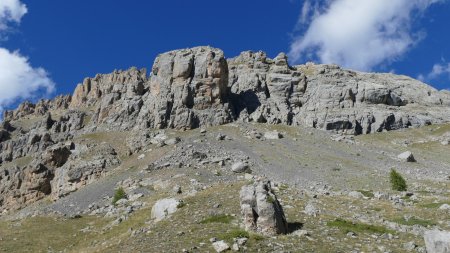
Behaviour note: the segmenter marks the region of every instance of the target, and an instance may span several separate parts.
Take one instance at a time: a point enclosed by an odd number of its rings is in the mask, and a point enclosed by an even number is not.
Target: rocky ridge
[[[146,145],[145,140],[152,141],[147,129],[189,129],[221,125],[235,121],[304,126],[356,135],[441,123],[450,121],[450,93],[438,90],[408,77],[389,74],[364,73],[346,70],[334,65],[317,65],[309,63],[305,65],[290,66],[285,54],[281,53],[273,59],[268,58],[264,52],[244,52],[234,58],[226,59],[222,50],[209,47],[197,47],[164,53],[157,57],[149,77],[144,69],[133,68],[108,74],[99,74],[92,78],[86,78],[75,90],[73,96],[59,96],[52,100],[42,100],[35,104],[26,101],[13,111],[6,111],[0,129],[0,164],[6,164],[19,159],[31,160],[21,165],[8,166],[0,171],[0,207],[18,208],[49,195],[56,199],[76,190],[103,175],[108,169],[120,164],[121,160],[116,150],[102,143],[84,143],[74,140],[82,134],[104,132],[110,130],[123,130],[132,131],[127,153],[129,155]]]

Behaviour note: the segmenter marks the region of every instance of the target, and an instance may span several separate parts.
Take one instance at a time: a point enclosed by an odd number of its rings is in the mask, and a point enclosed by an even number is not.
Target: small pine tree
[[[125,192],[123,188],[121,187],[117,189],[116,189],[112,202],[113,205],[115,205],[117,201],[120,201],[118,200],[123,199],[127,197]]]
[[[406,191],[407,189],[407,185],[405,180],[395,169],[391,169],[390,176],[390,181],[392,188],[392,190],[401,191]]]

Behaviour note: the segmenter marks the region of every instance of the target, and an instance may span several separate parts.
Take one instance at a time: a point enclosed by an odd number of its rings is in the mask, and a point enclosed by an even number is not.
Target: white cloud
[[[44,68],[33,68],[27,57],[22,55],[17,51],[13,52],[5,48],[0,47],[0,119],[1,119],[3,108],[25,99],[35,99],[43,95],[52,93],[55,89],[55,85]],[[18,24],[27,12],[27,7],[19,0],[0,0],[0,40],[12,23]]]
[[[0,3],[0,31],[5,30],[8,28],[8,24],[11,22],[20,23],[21,20],[23,16],[27,13],[27,9],[26,5],[22,3],[18,0],[1,0]]]
[[[438,63],[433,65],[432,69],[429,73],[425,75],[421,74],[418,77],[418,79],[425,82],[426,81],[430,81],[438,78],[444,75],[447,75],[450,79],[450,63],[442,62],[444,63]]]
[[[290,47],[290,57],[295,62],[309,58],[316,59],[323,63],[335,63],[350,68],[361,70],[369,70],[378,65],[395,60],[403,54],[423,38],[423,33],[412,31],[411,25],[415,18],[421,14],[431,5],[445,0],[324,0],[315,0],[315,5],[309,0],[304,3],[297,26],[308,25],[304,33],[293,41]]]
[[[47,72],[42,68],[33,68],[26,57],[22,56],[18,51],[12,52],[0,47],[0,109],[19,100],[35,98],[43,93],[49,94],[54,91],[55,87],[53,82],[49,77]]]

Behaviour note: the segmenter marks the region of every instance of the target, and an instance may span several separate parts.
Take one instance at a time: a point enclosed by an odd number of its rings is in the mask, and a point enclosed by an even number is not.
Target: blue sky
[[[51,96],[62,93],[71,93],[75,87],[84,77],[93,76],[97,73],[108,73],[115,69],[124,69],[134,66],[150,69],[157,54],[174,49],[205,45],[221,48],[227,57],[233,57],[245,50],[263,50],[272,58],[280,52],[289,52],[291,65],[310,61],[342,64],[347,67],[369,71],[393,72],[419,78],[439,89],[450,88],[450,34],[448,28],[450,21],[450,2],[443,0],[310,0],[234,0],[220,1],[194,0],[149,1],[139,0],[122,1],[112,0],[0,0],[0,58],[0,66],[5,66],[0,71],[0,108],[8,108],[25,99],[35,99],[44,95]]]

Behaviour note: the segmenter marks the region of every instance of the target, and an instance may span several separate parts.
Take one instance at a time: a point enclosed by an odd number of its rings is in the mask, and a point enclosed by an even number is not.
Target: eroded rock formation
[[[64,196],[103,175],[107,169],[118,165],[120,161],[111,147],[89,146],[66,147],[66,143],[83,134],[110,131],[131,131],[144,134],[148,128],[159,129],[166,128],[187,129],[224,124],[235,121],[257,122],[275,124],[298,125],[351,134],[363,134],[438,123],[450,122],[450,93],[437,90],[412,78],[390,74],[364,73],[342,69],[334,65],[316,65],[311,63],[290,67],[286,55],[282,53],[270,60],[264,52],[243,52],[239,56],[227,60],[220,49],[209,47],[197,47],[168,52],[157,56],[149,76],[145,69],[132,68],[107,74],[99,74],[92,78],[86,78],[75,90],[73,95],[59,96],[51,100],[42,100],[35,104],[28,102],[21,104],[16,110],[6,111],[0,129],[0,206],[20,206],[51,194],[53,198]],[[149,138],[128,136],[133,141],[133,150],[139,150],[140,144]],[[24,164],[10,163],[20,158],[24,160]],[[82,153],[99,154],[87,158]]]

